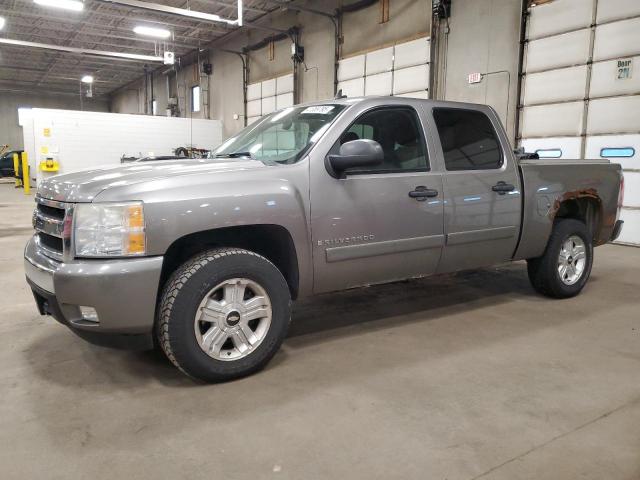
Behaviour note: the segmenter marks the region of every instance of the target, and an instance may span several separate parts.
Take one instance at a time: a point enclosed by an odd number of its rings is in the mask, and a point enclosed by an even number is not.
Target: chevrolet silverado
[[[336,100],[290,107],[267,115],[222,144],[215,153],[217,158],[144,162],[59,175],[39,184],[33,221],[36,232],[25,248],[26,276],[41,314],[50,314],[79,335],[95,343],[141,347],[159,346],[173,363],[186,374],[205,381],[222,381],[253,373],[267,364],[283,342],[291,319],[291,300],[355,287],[524,260],[533,289],[549,297],[562,298],[578,295],[590,276],[595,247],[617,238],[623,225],[619,218],[624,182],[620,166],[604,160],[521,160],[515,155],[496,113],[488,106],[414,99],[380,97]]]

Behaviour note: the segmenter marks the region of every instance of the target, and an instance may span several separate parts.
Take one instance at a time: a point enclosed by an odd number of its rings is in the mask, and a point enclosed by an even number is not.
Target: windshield
[[[251,157],[269,163],[294,163],[301,159],[309,148],[318,140],[337,116],[344,109],[346,105],[332,104],[307,106],[291,107],[271,114],[244,129],[240,133],[226,141],[215,151],[216,157]]]

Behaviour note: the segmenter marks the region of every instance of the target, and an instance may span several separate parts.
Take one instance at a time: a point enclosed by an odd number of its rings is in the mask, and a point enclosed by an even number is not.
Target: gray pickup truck
[[[258,371],[273,357],[287,334],[293,299],[356,287],[486,266],[517,260],[528,260],[528,274],[535,291],[558,299],[577,295],[589,279],[595,247],[616,238],[623,226],[618,216],[624,184],[620,166],[604,160],[518,160],[494,111],[488,106],[401,98],[342,99],[291,107],[266,116],[221,145],[214,159],[147,162],[55,176],[39,184],[33,221],[36,232],[25,249],[26,276],[41,314],[50,314],[88,341],[110,345],[159,346],[176,366],[190,376],[207,381],[223,381]]]

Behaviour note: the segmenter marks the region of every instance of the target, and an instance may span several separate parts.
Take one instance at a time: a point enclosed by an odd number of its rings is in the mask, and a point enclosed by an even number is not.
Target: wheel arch
[[[164,256],[159,293],[171,274],[180,265],[193,256],[207,249],[221,247],[232,247],[245,249],[263,256],[273,263],[283,275],[289,287],[292,299],[298,298],[300,279],[298,257],[293,237],[286,228],[275,224],[254,224],[219,228],[187,234],[175,240],[168,248]]]
[[[565,194],[562,199],[558,201],[555,210],[554,223],[561,219],[567,218],[571,218],[582,221],[586,225],[595,245],[599,244],[598,241],[602,227],[602,216],[603,208],[601,199],[597,194],[586,192],[578,192]]]

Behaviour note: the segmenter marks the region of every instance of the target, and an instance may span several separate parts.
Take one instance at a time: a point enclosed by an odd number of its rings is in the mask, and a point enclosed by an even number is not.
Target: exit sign
[[[468,75],[468,83],[471,84],[480,83],[482,80],[482,75],[483,74],[475,72],[477,73],[472,73]]]

